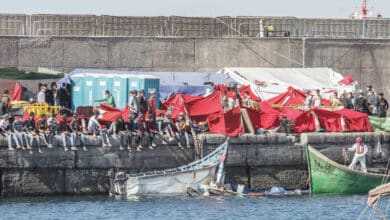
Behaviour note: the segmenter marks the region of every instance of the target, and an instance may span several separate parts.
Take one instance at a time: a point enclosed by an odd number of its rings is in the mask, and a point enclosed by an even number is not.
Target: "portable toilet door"
[[[100,76],[96,79],[95,94],[94,100],[99,100],[105,98],[105,91],[108,90],[112,95],[112,87],[113,77],[111,76],[106,76],[104,77]],[[100,102],[95,102],[94,105],[100,105]],[[118,100],[115,100],[115,104],[117,101]]]
[[[115,100],[117,108],[122,109],[126,107],[127,102],[128,98],[128,94],[129,92],[127,86],[128,88],[128,81],[126,76],[114,76],[112,80],[112,94]]]
[[[74,111],[77,107],[82,106],[84,105],[83,98],[83,86],[84,76],[74,75],[76,76],[74,76],[70,78],[71,84],[72,98],[71,103],[72,101],[72,110]]]
[[[96,77],[86,75],[84,79],[83,80],[83,105],[88,106],[92,106],[96,103],[94,101],[96,98],[96,94],[95,90],[96,82]]]
[[[149,99],[151,91],[155,91],[155,100],[156,108],[159,109],[159,91],[160,79],[156,77],[150,77],[146,76],[141,80],[143,81],[142,86],[145,91],[145,94],[148,100]]]

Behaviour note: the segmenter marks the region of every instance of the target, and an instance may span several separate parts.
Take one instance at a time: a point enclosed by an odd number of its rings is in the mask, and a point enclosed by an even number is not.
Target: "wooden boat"
[[[224,175],[224,165],[227,155],[228,143],[228,139],[211,153],[203,158],[187,165],[171,169],[163,170],[159,171],[145,172],[133,174],[127,174],[124,172],[109,172],[110,180],[110,194],[122,196],[160,194],[186,194],[188,188],[193,188],[195,189],[202,185],[208,185],[212,181],[216,182],[221,181],[223,185]]]
[[[310,146],[306,146],[306,153],[308,164],[308,168],[310,180],[311,193],[328,193],[351,194],[359,194],[366,193],[370,190],[382,184],[383,180],[389,181],[389,175],[368,172],[366,173],[346,167],[331,160],[321,153]]]

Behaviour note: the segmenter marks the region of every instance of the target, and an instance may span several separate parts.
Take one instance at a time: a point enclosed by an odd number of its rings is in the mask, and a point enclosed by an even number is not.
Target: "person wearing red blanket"
[[[61,120],[59,122],[59,127],[58,127],[62,141],[64,149],[64,151],[68,151],[68,149],[66,141],[67,138],[70,138],[71,129],[69,124],[67,121],[67,116],[68,115],[64,114],[61,116]],[[74,143],[71,143],[71,150],[78,150],[77,147],[74,146]]]

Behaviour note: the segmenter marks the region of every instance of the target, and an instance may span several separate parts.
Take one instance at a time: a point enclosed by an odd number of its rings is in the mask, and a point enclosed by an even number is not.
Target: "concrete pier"
[[[63,148],[58,146],[52,149],[44,149],[44,153],[40,154],[35,150],[32,155],[22,150],[8,151],[5,139],[0,139],[0,174],[1,178],[0,187],[2,197],[11,196],[60,195],[67,194],[71,195],[84,194],[108,194],[108,182],[107,171],[112,168],[120,170],[125,170],[132,173],[136,172],[169,168],[187,164],[195,159],[195,153],[192,148],[182,150],[172,143],[167,145],[160,145],[154,150],[146,149],[141,152],[120,151],[113,139],[114,146],[110,148],[101,148],[96,138],[90,137],[88,141],[89,151],[72,151],[64,152]],[[254,189],[267,189],[275,185],[281,186],[290,189],[307,189],[307,171],[305,150],[303,146],[309,144],[319,150],[332,159],[342,164],[344,163],[341,153],[342,148],[351,146],[357,136],[362,136],[369,147],[368,162],[368,167],[385,167],[389,158],[390,146],[390,134],[386,133],[309,133],[296,136],[287,136],[283,134],[269,135],[251,135],[247,134],[235,138],[231,138],[227,164],[227,182],[244,184]],[[226,139],[223,135],[201,135],[200,138],[202,143],[201,154],[205,156]],[[381,143],[383,154],[379,159],[375,152],[378,139]]]

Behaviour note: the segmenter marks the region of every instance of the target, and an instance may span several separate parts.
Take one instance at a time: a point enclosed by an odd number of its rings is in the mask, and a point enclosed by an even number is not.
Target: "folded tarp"
[[[240,108],[241,107],[236,107],[231,110],[227,112],[223,113],[224,112],[219,112],[212,114],[208,116],[208,121],[209,129],[211,133],[216,133],[232,137],[241,135],[244,131],[241,123]]]
[[[373,131],[377,132],[379,131],[383,131],[390,132],[390,117],[385,118],[381,118],[373,116],[369,116],[369,120]]]
[[[281,108],[281,113],[289,120],[295,120],[294,133],[314,132],[316,130],[315,117],[311,112],[312,111],[306,111],[298,110],[290,108]]]
[[[369,119],[367,114],[352,110],[348,109],[341,109],[334,112],[341,114],[343,118],[345,124],[344,126],[344,130],[350,132],[368,132],[372,131]]]

